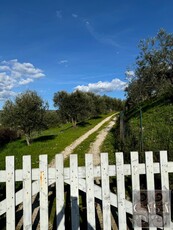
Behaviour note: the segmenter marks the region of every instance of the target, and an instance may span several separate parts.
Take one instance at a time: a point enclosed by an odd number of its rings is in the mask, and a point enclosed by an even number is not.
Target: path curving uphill
[[[93,133],[97,131],[102,125],[112,119],[112,117],[113,117],[117,114],[112,114],[112,115],[106,118],[98,124],[93,128],[77,139],[70,145],[65,148],[61,153],[64,155],[64,159],[65,159],[73,152],[75,148],[79,145]],[[55,160],[53,159],[51,163],[49,165],[50,167],[54,167],[55,165]]]
[[[100,149],[102,144],[106,137],[108,133],[112,128],[115,124],[116,120],[116,117],[114,117],[104,129],[100,131],[96,138],[96,139],[92,144],[91,142],[90,148],[88,153],[94,154],[93,155],[93,162],[95,166],[98,165],[100,165]]]

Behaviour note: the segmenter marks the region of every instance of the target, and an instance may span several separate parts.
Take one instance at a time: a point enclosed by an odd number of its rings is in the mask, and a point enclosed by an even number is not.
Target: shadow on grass
[[[74,127],[72,125],[68,127],[60,130],[60,133],[70,129]]]
[[[77,125],[77,126],[81,127],[85,127],[89,125],[91,125],[91,123],[87,121],[80,121],[82,122],[78,122]],[[102,116],[94,116],[96,117],[92,117],[92,119],[96,119],[94,120],[102,118]]]
[[[32,140],[33,144],[35,142],[39,142],[51,140],[55,139],[57,135],[44,135],[46,136],[41,136],[36,138]]]
[[[6,142],[3,143],[3,142],[4,141],[0,142],[0,153],[6,146],[7,145],[10,143],[21,140],[21,138],[19,137],[13,140],[10,140]]]
[[[81,127],[85,127],[89,125],[90,125],[92,124],[86,121],[82,121],[82,122],[77,123],[77,126]]]
[[[57,135],[46,135],[44,136],[40,136],[32,139],[31,142],[31,146],[32,144],[33,143],[42,142],[51,140],[55,139]],[[27,145],[26,142],[26,141],[24,138],[23,141],[22,139],[20,143],[23,145]]]

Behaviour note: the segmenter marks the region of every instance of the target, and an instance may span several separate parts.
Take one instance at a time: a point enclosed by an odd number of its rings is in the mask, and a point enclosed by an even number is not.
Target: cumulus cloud
[[[17,93],[13,92],[13,89],[20,86],[28,84],[39,78],[44,77],[45,75],[41,69],[35,67],[33,64],[29,63],[21,63],[16,59],[15,59],[8,61],[4,61],[0,62],[0,101],[4,101],[3,100],[12,96],[15,96],[16,94]]]
[[[75,86],[75,90],[79,90],[85,92],[86,92],[103,93],[116,91],[120,90],[124,90],[127,84],[127,83],[122,81],[119,79],[116,78],[114,79],[110,82],[105,81],[105,82],[100,81],[96,83],[90,83],[87,85],[80,85],[76,87]]]
[[[3,101],[10,98],[11,97],[13,97],[17,95],[15,92],[6,90],[2,90],[4,91],[0,91],[0,101]]]
[[[29,83],[33,82],[33,79],[29,78],[25,79],[21,79],[19,82],[19,85],[25,85]]]

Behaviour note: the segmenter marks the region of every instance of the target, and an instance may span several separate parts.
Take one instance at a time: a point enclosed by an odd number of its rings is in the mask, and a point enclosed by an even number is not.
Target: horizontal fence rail
[[[39,168],[31,168],[31,156],[23,156],[23,169],[15,169],[15,160],[14,156],[6,156],[6,170],[0,170],[0,183],[5,183],[6,189],[6,198],[0,202],[0,218],[6,218],[6,229],[16,229],[16,206],[22,205],[22,225],[24,229],[32,229],[33,225],[33,196],[39,195],[39,229],[50,229],[49,222],[50,215],[49,210],[50,202],[49,195],[49,187],[55,185],[55,211],[56,215],[55,228],[60,229],[65,229],[67,215],[66,217],[65,203],[67,200],[65,189],[65,184],[70,186],[70,201],[71,229],[80,229],[80,204],[81,200],[80,195],[81,191],[85,193],[87,229],[97,229],[96,212],[97,212],[96,201],[100,199],[101,203],[102,228],[107,230],[112,228],[113,221],[113,217],[117,215],[117,229],[126,229],[130,225],[136,229],[142,229],[142,225],[133,226],[134,222],[133,218],[134,210],[134,195],[127,197],[126,180],[130,181],[131,193],[141,190],[141,175],[145,176],[146,191],[155,191],[155,176],[160,174],[160,191],[169,191],[169,173],[173,173],[173,162],[168,162],[166,151],[160,151],[160,162],[153,162],[153,152],[145,152],[145,163],[139,163],[139,154],[136,152],[131,152],[130,164],[124,164],[124,155],[121,151],[115,154],[116,165],[108,165],[108,153],[101,153],[101,161],[100,166],[93,166],[93,154],[85,154],[85,166],[79,167],[77,155],[70,155],[70,167],[64,168],[64,159],[62,154],[58,154],[54,157],[56,162],[54,168],[49,168],[47,155],[39,155]],[[170,206],[169,213],[166,217],[167,224],[163,229],[173,229],[173,226],[170,217]],[[16,192],[15,187],[15,182],[22,182],[22,189]],[[150,215],[147,220],[149,229],[158,229],[152,225]],[[151,193],[148,193],[148,201],[154,202],[153,197],[150,201]],[[116,187],[114,192],[111,187],[112,183]],[[96,178],[100,180],[101,186],[96,182]],[[156,218],[159,217],[157,213],[154,213]]]

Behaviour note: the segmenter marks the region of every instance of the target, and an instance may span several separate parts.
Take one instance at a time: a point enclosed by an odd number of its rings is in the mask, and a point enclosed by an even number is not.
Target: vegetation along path
[[[63,156],[64,154],[64,159],[65,159],[72,153],[74,149],[86,139],[93,133],[97,131],[102,125],[112,119],[115,115],[116,114],[112,114],[112,115],[106,118],[98,124],[93,128],[77,139],[70,145],[65,148],[62,152]],[[50,167],[54,167],[55,165],[55,160],[53,159],[51,163],[49,165]],[[109,130],[108,126],[105,130],[104,128],[104,130],[110,131]],[[110,123],[112,124],[115,122],[113,121]],[[102,137],[106,136],[102,134]],[[104,140],[104,139],[105,138],[101,139]],[[99,142],[100,144],[100,141]]]

